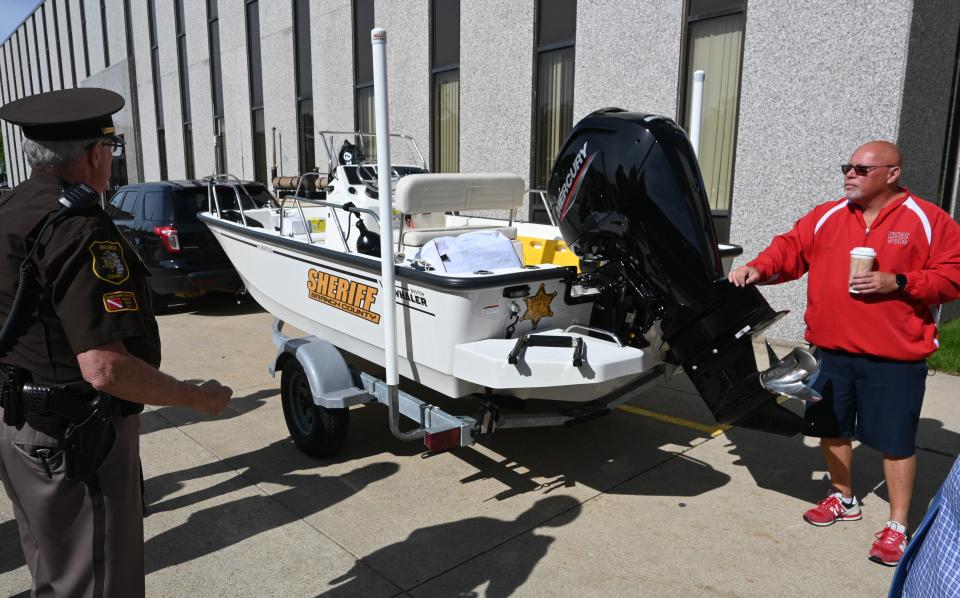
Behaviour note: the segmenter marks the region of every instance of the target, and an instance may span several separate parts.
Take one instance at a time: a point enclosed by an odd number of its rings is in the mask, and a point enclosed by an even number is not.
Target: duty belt
[[[61,438],[69,424],[83,422],[90,416],[93,403],[98,399],[98,392],[93,390],[84,392],[72,390],[60,385],[47,385],[33,384],[30,373],[18,367],[0,364],[0,405],[4,410],[3,420],[5,424],[19,427],[25,421],[35,429],[53,437]],[[125,401],[113,400],[110,405],[113,411],[126,415],[138,412],[133,405]]]

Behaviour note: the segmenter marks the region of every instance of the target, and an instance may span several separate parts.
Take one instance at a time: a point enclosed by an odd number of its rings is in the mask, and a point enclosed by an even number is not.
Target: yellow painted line
[[[677,417],[659,413],[631,405],[620,405],[617,408],[626,412],[685,427],[693,429],[707,434],[711,437],[715,437],[724,433],[733,426],[723,424],[715,425],[708,425]]]

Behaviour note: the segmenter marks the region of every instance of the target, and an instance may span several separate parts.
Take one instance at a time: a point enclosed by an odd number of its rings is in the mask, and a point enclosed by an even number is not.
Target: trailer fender
[[[374,400],[364,389],[356,387],[349,367],[337,348],[326,341],[312,336],[308,337],[288,339],[278,346],[278,355],[267,370],[275,376],[290,359],[296,359],[301,365],[308,380],[315,404],[328,409],[344,408]]]

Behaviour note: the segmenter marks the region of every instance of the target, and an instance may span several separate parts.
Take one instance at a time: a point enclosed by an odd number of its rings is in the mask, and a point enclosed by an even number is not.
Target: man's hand
[[[760,278],[760,272],[756,268],[744,265],[732,270],[728,275],[728,280],[736,286],[741,287],[756,283]]]
[[[857,291],[862,294],[885,294],[893,292],[897,290],[896,275],[892,273],[875,271],[855,274],[851,277],[850,288]]]
[[[229,402],[233,392],[232,389],[219,383],[217,380],[209,380],[199,385],[197,389],[200,393],[192,408],[208,415],[215,416],[219,415]]]

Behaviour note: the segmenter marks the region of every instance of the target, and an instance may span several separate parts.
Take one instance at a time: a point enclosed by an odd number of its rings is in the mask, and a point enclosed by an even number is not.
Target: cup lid
[[[876,252],[873,248],[869,247],[855,247],[850,252],[852,256],[871,257],[876,257]]]

